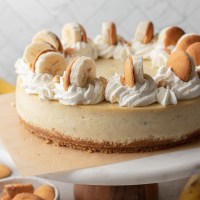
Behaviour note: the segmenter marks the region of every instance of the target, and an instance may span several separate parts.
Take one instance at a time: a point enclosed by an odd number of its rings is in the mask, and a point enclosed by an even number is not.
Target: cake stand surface
[[[159,184],[159,200],[169,200],[169,199],[173,200],[177,200],[180,193],[186,181],[186,179],[182,179],[176,181],[163,183]],[[57,186],[60,192],[60,200],[63,200],[67,198],[69,200],[74,200],[73,189],[73,184],[54,181],[50,181]],[[15,166],[10,156],[3,146],[1,145],[1,141],[0,143],[0,161],[10,167],[11,167],[12,171],[13,172],[11,177],[15,177],[20,175]]]
[[[187,177],[200,172],[200,148],[194,148],[192,149],[186,150],[163,154],[124,162],[113,164],[90,168],[75,170],[63,173],[57,173],[47,174],[43,177],[55,180],[65,181],[73,183],[93,185],[137,185],[144,184],[157,183],[180,179]]]

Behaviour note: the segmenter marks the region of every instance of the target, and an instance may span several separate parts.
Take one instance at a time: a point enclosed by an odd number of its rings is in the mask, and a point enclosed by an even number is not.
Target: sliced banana
[[[35,42],[37,43],[32,43],[27,46],[24,51],[23,56],[23,60],[27,63],[28,63],[31,68],[31,66],[34,60],[40,52],[44,51],[45,50],[53,50],[53,48],[49,43],[43,42]]]
[[[141,84],[143,84],[145,81],[143,70],[143,60],[142,56],[138,55],[139,56],[131,56],[126,59],[124,67],[124,80],[121,78],[120,80],[122,84],[124,83],[126,85],[130,87],[133,87],[135,84],[137,82]]]
[[[67,45],[68,46],[72,45],[78,42],[81,42],[82,41],[87,43],[87,36],[85,30],[82,25],[81,25],[77,23],[71,23],[64,25],[64,26],[62,30],[62,39],[63,43]]]
[[[114,23],[112,22],[103,22],[102,25],[101,35],[103,43],[106,44],[112,45],[116,45],[117,43],[118,38],[117,37],[116,27]]]
[[[64,86],[66,90],[68,89],[69,85],[69,84],[73,84],[77,86],[78,87],[85,87],[89,81],[90,80],[92,80],[96,78],[96,68],[95,63],[92,58],[84,56],[80,56],[82,57],[77,57],[71,61],[65,73],[64,74]]]
[[[58,39],[57,35],[50,31],[46,30],[42,30],[42,31],[37,32],[34,36],[32,40],[33,43],[38,42],[46,42],[52,45],[55,49],[56,50],[60,52],[63,52],[63,48],[59,38]]]
[[[135,38],[134,36],[135,41],[138,41],[145,44],[149,43],[153,38],[154,33],[154,29],[153,24],[151,21],[143,21],[145,22],[140,22],[136,29],[135,34]]]
[[[33,70],[34,72],[39,74],[40,73],[46,73],[51,74],[55,76],[56,75],[62,75],[64,71],[66,68],[66,60],[63,55],[58,52],[52,51],[50,50],[49,52],[48,50],[41,52],[41,53],[35,60],[33,64]]]
[[[137,83],[143,84],[145,80],[144,78],[143,65],[143,57],[140,55],[136,55],[138,56],[135,56],[132,58],[133,60],[134,71],[136,82],[139,82]]]

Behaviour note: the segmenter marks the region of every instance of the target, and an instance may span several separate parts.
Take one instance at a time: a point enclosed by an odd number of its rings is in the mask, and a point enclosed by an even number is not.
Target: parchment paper
[[[186,149],[197,147],[200,147],[200,142],[195,143],[160,151],[141,153],[115,154],[91,153],[75,150],[70,149],[65,147],[59,147],[52,144],[47,144],[41,139],[33,135],[28,131],[19,123],[19,119],[16,110],[15,106],[12,104],[15,103],[14,92],[13,94],[3,95],[0,96],[0,139],[3,144],[11,156],[17,167],[20,173],[25,176],[40,175],[49,174],[47,173],[65,172],[71,170],[90,167],[102,165],[124,161],[129,160],[142,158],[148,156],[156,155]]]

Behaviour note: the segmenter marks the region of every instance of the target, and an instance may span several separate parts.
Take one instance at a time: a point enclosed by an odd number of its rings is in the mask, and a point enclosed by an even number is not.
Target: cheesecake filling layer
[[[196,116],[200,116],[200,106],[199,108],[200,98],[198,98],[191,100],[178,102],[176,106],[169,105],[167,108],[158,104],[154,104],[150,106],[138,108],[118,107],[117,105],[104,102],[94,105],[65,106],[54,101],[41,101],[37,96],[26,94],[21,84],[20,78],[18,78],[16,96],[16,106],[20,117],[29,124],[39,127],[44,130],[48,130],[53,133],[57,133],[74,138],[85,140],[91,140],[97,142],[101,142],[108,141],[112,143],[129,143],[146,139],[161,140],[167,139],[180,140],[192,133],[200,129],[199,120]],[[117,128],[113,125],[117,123]],[[195,111],[195,114],[191,110]]]

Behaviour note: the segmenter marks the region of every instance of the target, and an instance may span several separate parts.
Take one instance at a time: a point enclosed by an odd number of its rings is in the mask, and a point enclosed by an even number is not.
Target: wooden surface
[[[77,169],[90,167],[103,165],[113,163],[129,160],[137,159],[149,156],[161,154],[190,148],[200,146],[200,144],[188,145],[175,148],[168,150],[158,151],[154,152],[140,153],[118,154],[113,154],[91,153],[69,149],[68,148],[55,146],[51,144],[47,144],[41,139],[36,137],[30,133],[19,123],[19,119],[15,107],[11,106],[15,101],[14,94],[2,95],[0,97],[0,119],[0,139],[10,154],[14,161],[19,171],[23,175],[40,175],[50,173],[62,172],[64,173],[67,171]]]
[[[157,200],[158,198],[158,184],[149,184],[145,185],[125,186],[102,186],[82,185],[74,185],[74,194],[75,200]]]

